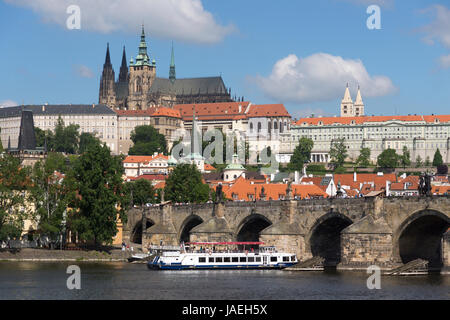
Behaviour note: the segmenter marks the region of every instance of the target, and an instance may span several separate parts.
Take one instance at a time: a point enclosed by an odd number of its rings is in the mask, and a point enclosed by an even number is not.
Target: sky
[[[348,82],[353,100],[359,84],[368,115],[449,114],[450,89],[450,2],[441,0],[317,0],[313,1],[283,0],[276,1],[258,0],[60,0],[0,0],[0,106],[24,104],[89,104],[98,102],[99,84],[108,41],[110,46],[112,63],[118,78],[123,46],[126,46],[127,60],[137,55],[141,25],[145,25],[150,58],[156,60],[158,77],[168,77],[172,41],[174,45],[177,78],[221,75],[233,94],[255,104],[283,103],[293,117],[339,115],[339,106]],[[68,29],[67,22],[74,22],[71,4],[80,8],[80,29]],[[375,11],[368,7],[374,5],[379,8],[379,20]],[[368,25],[379,22],[379,28],[368,29]]]

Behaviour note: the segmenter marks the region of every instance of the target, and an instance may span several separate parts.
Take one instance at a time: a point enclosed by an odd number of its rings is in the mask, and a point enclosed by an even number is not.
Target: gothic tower
[[[114,70],[111,63],[109,47],[109,43],[108,42],[106,56],[102,74],[100,82],[99,103],[104,104],[110,107],[115,107],[116,103],[115,90],[114,91],[115,85],[115,75]]]
[[[173,85],[174,81],[175,83],[176,78],[175,63],[174,53],[173,42],[172,44],[171,59],[169,75],[169,78]]]
[[[341,103],[341,117],[350,117],[354,116],[353,102],[350,94],[348,82],[347,85],[344,96]]]
[[[151,107],[149,100],[148,93],[156,77],[156,60],[151,61],[147,51],[147,46],[145,38],[144,26],[142,26],[142,30],[141,39],[139,47],[139,52],[134,63],[132,59],[130,63],[129,82],[129,93],[128,108],[131,110],[145,110]]]
[[[125,47],[124,45],[123,51],[122,62],[119,75],[119,82],[128,82],[129,77],[128,72],[128,68],[127,64]]]
[[[360,90],[360,86],[358,86],[358,90],[356,99],[354,105],[354,115],[357,116],[364,116],[364,104]]]

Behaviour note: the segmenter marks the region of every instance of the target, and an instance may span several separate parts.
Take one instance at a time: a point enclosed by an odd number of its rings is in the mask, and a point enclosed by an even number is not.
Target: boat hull
[[[147,267],[154,270],[253,270],[276,269],[282,269],[290,267],[297,263],[281,263],[270,265],[200,265],[202,266],[196,265],[168,264],[162,264],[158,263],[148,262]]]

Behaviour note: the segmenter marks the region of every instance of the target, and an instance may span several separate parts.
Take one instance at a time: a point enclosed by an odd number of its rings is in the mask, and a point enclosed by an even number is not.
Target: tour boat
[[[291,253],[278,252],[274,246],[262,246],[256,249],[245,250],[245,246],[259,246],[265,244],[261,242],[196,242],[181,245],[180,250],[174,251],[165,251],[155,256],[155,258],[147,263],[149,269],[167,270],[204,269],[283,269],[294,265],[298,263],[296,255]],[[230,249],[231,246],[243,246],[243,250]]]

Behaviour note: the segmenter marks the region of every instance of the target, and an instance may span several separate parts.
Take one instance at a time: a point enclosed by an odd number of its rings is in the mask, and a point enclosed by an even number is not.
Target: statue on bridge
[[[427,173],[425,173],[420,176],[418,191],[420,196],[431,196],[431,174]]]
[[[223,188],[222,184],[219,184],[216,188],[216,203],[223,203],[223,194],[222,190]]]

